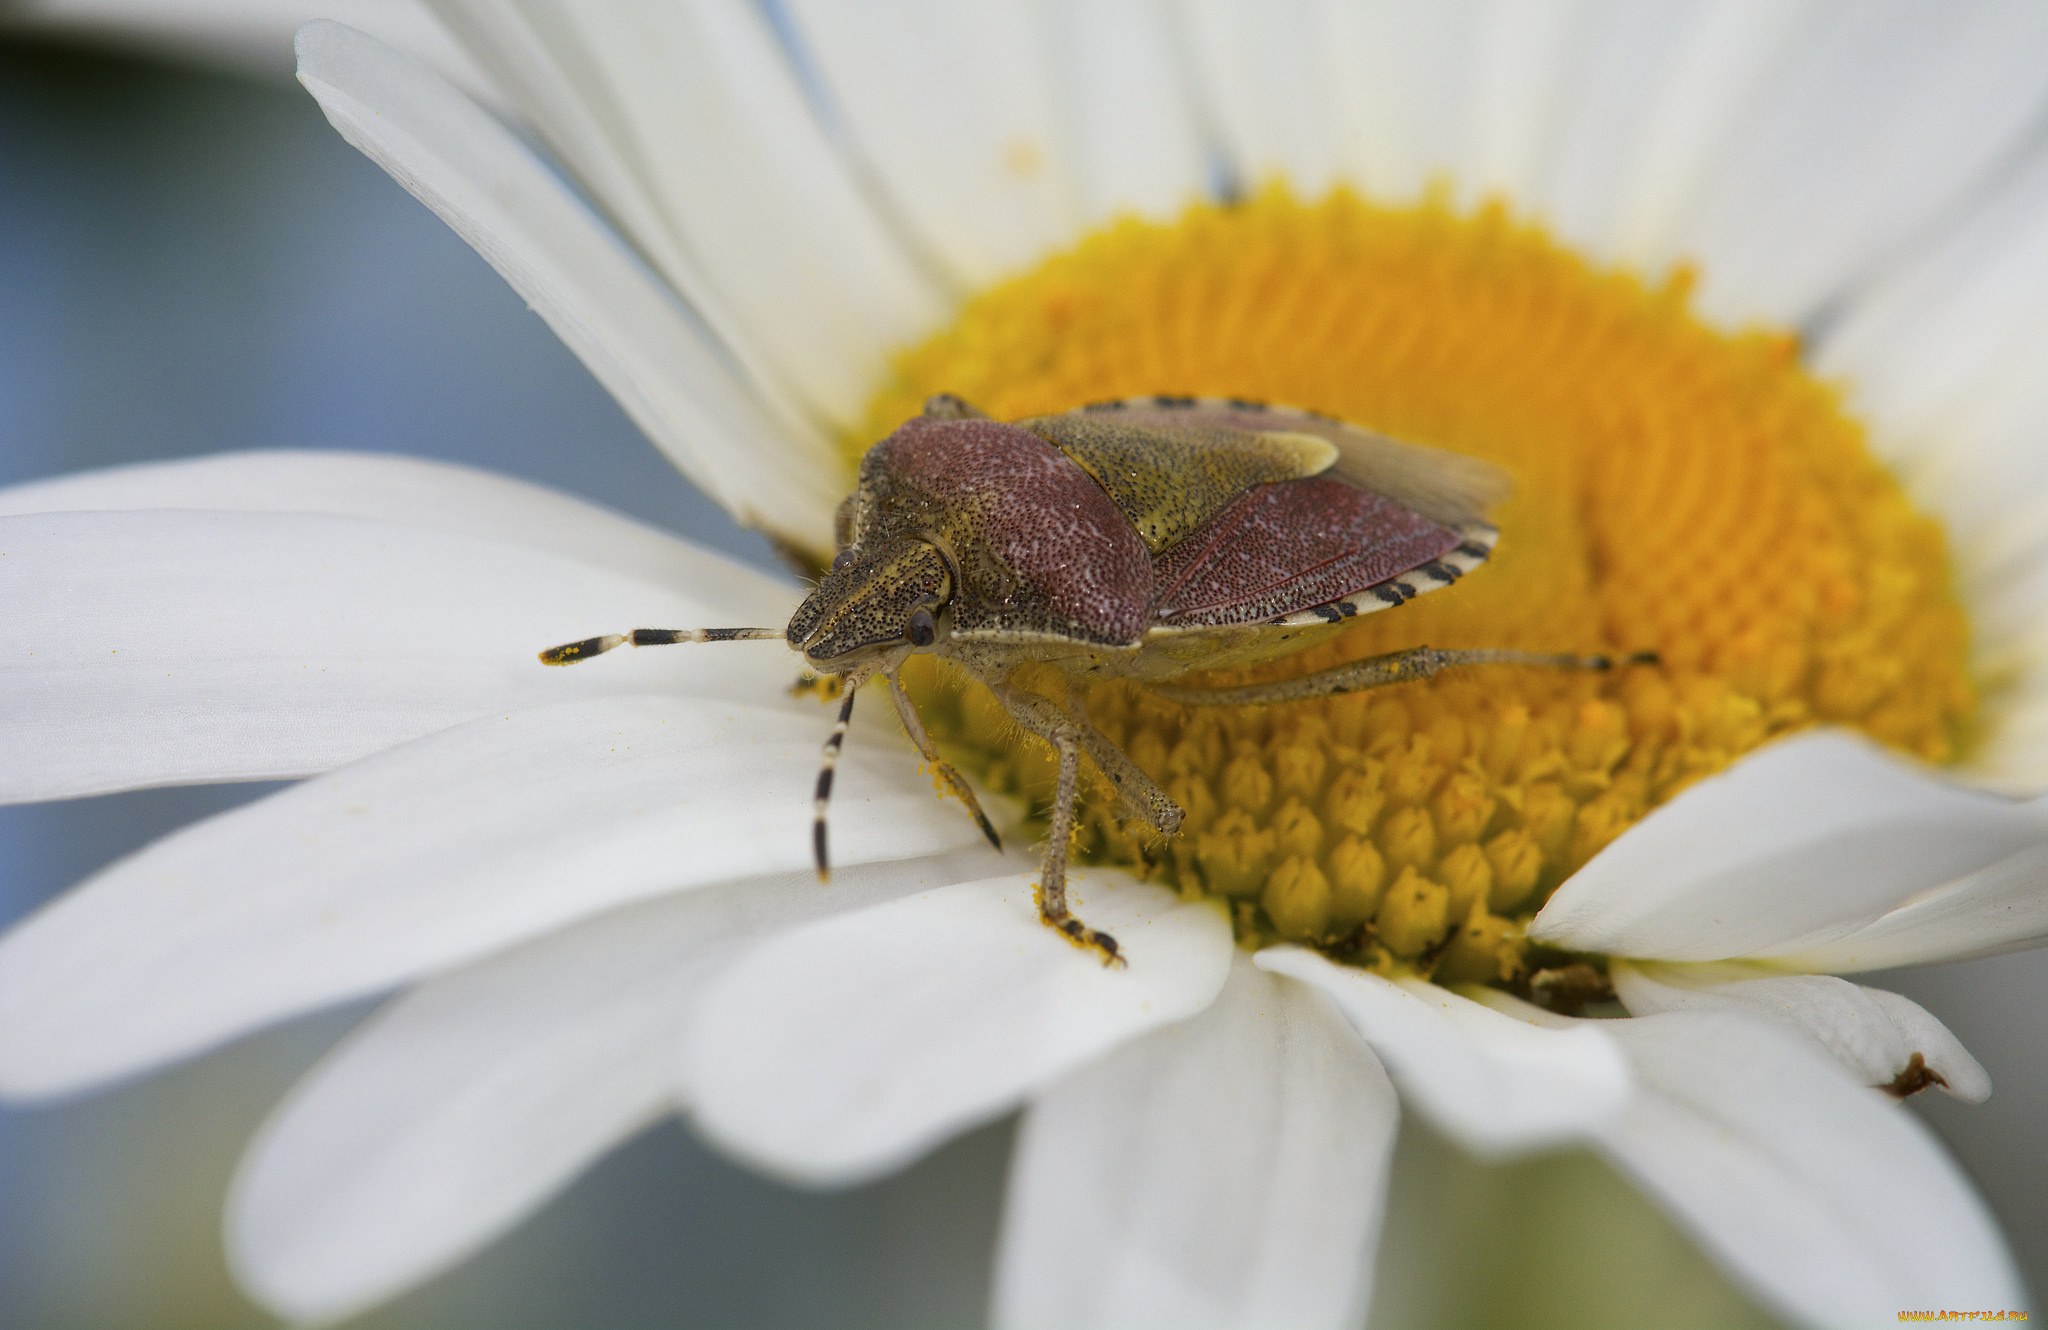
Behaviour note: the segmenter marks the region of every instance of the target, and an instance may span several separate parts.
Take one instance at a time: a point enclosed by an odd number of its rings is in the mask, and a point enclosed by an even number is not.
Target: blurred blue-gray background
[[[736,527],[670,470],[545,327],[468,248],[328,129],[309,99],[288,82],[17,40],[0,43],[0,484],[133,461],[278,445],[404,452],[494,467],[569,490],[765,564],[767,544]],[[361,1322],[374,1327],[963,1326],[980,1323],[1010,1128],[982,1130],[887,1183],[824,1198],[788,1191],[723,1163],[672,1125],[651,1130],[484,1257]],[[270,1324],[226,1282],[217,1236],[220,1199],[241,1144],[290,1081],[360,1013],[351,1009],[264,1034],[165,1075],[64,1105],[0,1109],[0,1327],[113,1330]],[[1602,1266],[1600,1245],[1662,1221],[1584,1162],[1469,1171],[1498,1203],[1486,1233],[1462,1232],[1468,1273],[1493,1251],[1496,1289],[1416,1316],[1416,1324],[1748,1324],[1754,1314],[1677,1255],[1669,1267],[1642,1260],[1607,1291],[1541,1275]],[[2048,959],[2026,955],[1886,979],[1945,1018],[1992,1071],[1998,1094],[1973,1110],[1928,1093],[1915,1102],[1986,1190],[2036,1288],[2048,1286],[2048,1064],[2038,1012],[2048,1006]],[[261,794],[261,788],[214,786],[0,810],[0,926],[18,918],[91,870],[188,821]]]

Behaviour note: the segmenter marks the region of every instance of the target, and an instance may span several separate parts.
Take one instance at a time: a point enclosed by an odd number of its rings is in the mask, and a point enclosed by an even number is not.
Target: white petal
[[[1961,769],[1989,788],[2027,796],[2048,787],[2048,679],[2035,676],[2034,661],[2048,661],[2048,654],[2035,650],[2029,642],[2022,660],[2010,662],[2016,669],[2006,673],[2007,661],[1985,660],[1984,668],[1996,667],[2010,679],[2017,673],[2014,689],[1991,692],[1982,699],[1980,717],[1989,732],[1977,749],[1967,753]]]
[[[1524,202],[1550,151],[1561,106],[1592,12],[1585,0],[1517,0],[1510,4],[1468,0],[1312,0],[1257,7],[1207,0],[1186,8],[1190,48],[1214,117],[1245,188],[1256,188],[1277,175],[1311,199],[1340,182],[1388,199],[1412,199],[1434,183],[1449,183],[1466,207],[1503,194]]]
[[[1529,200],[1555,153],[1563,118],[1600,20],[1614,21],[1611,8],[1583,0],[1495,0],[1475,11],[1470,100],[1459,157],[1461,201],[1473,207],[1492,199]]]
[[[1633,1015],[1644,1016],[1676,1011],[1745,1011],[1764,1015],[1815,1041],[1867,1085],[1886,1088],[1907,1072],[1916,1056],[1945,1082],[1941,1088],[1966,1102],[1982,1102],[1992,1089],[1986,1071],[1941,1022],[1909,999],[1881,990],[1861,987],[1825,974],[1776,975],[1759,966],[1730,963],[1700,965],[1630,964],[1617,961],[1610,967],[1617,995]]]
[[[1301,197],[1315,199],[1336,183],[1344,124],[1331,114],[1336,95],[1324,86],[1316,6],[1299,0],[1279,0],[1257,7],[1220,0],[1196,0],[1181,7],[1188,45],[1205,104],[1235,165],[1238,188],[1253,191],[1276,178],[1285,180]]]
[[[714,323],[723,326],[732,322],[678,248],[678,239],[653,198],[625,135],[614,100],[585,59],[568,58],[573,45],[549,29],[552,11],[512,0],[427,0],[441,21],[483,67],[524,119],[549,145],[559,159],[570,164],[578,181],[597,201],[602,211],[669,280],[710,306]]]
[[[1210,16],[1225,13],[1241,29],[1266,27],[1266,14],[1211,5],[1201,16],[1225,41],[1208,43],[1210,74],[1222,91],[1223,124],[1261,173],[1279,161],[1312,190],[1326,169],[1382,198],[1410,199],[1434,185],[1448,185],[1460,206],[1471,207],[1505,197],[1526,210],[1541,206],[1538,191],[1559,149],[1558,140],[1602,35],[1636,19],[1640,6],[1614,13],[1586,0],[1318,0],[1302,8],[1303,20],[1277,25],[1295,49],[1274,52],[1272,35],[1228,30]],[[1275,120],[1275,109],[1320,121],[1310,129]],[[1238,42],[1252,43],[1249,63],[1235,55]]]
[[[1965,772],[1988,787],[2029,796],[2048,787],[2048,661],[2048,560],[2048,512],[2033,495],[2048,493],[2005,465],[1989,464],[1986,471],[2005,474],[2011,492],[2026,495],[2025,508],[2016,507],[2006,515],[2014,520],[1991,519],[1982,526],[1988,544],[2000,540],[1999,532],[2016,537],[1998,568],[1958,569],[1959,577],[1968,571],[1973,585],[1958,592],[1971,610],[1975,673],[1988,680],[1981,717],[1987,736],[1980,750],[1966,754]],[[2036,385],[2035,421],[2013,439],[2037,450],[2042,426],[2048,426],[2048,393]]]
[[[1094,224],[1127,210],[1167,220],[1207,193],[1209,173],[1195,105],[1179,62],[1169,14],[1162,0],[1058,0],[1050,10],[1056,66],[1053,72],[1060,110],[1072,143],[1076,181],[1084,218]]]
[[[1564,238],[1610,260],[1653,270],[1672,255],[1675,235],[1751,109],[1753,100],[1812,24],[1819,5],[1801,0],[1680,0],[1674,3],[1608,5],[1582,37],[1560,109],[1557,140],[1529,202]]]
[[[1738,122],[1672,237],[1667,257],[1697,259],[1701,269],[1700,308],[1712,317],[1798,324],[1877,262],[1965,199],[2023,139],[2048,100],[2048,8],[2009,2],[1925,6],[1909,0],[1865,0],[1823,9],[1821,23],[1801,40]]]
[[[1395,200],[1411,200],[1441,177],[1460,180],[1471,118],[1482,10],[1475,0],[1312,0],[1262,32],[1266,25],[1212,4],[1194,12],[1204,25],[1220,20],[1237,26],[1197,43],[1197,53],[1207,53],[1224,135],[1253,185],[1277,167],[1284,167],[1297,188],[1313,194],[1332,171],[1372,195]],[[1239,36],[1247,44],[1245,57],[1234,58],[1228,39]]]
[[[1368,1049],[1319,993],[1257,971],[1240,954],[1215,1005],[1189,1020],[1137,1040],[1040,1093],[1024,1117],[1008,1187],[996,1277],[994,1323],[1005,1330],[1286,1327],[1290,1330],[1349,1330],[1364,1309],[1398,1114],[1394,1089]]]
[[[1603,1135],[1603,1150],[1655,1197],[1739,1280],[1783,1317],[1815,1326],[1892,1323],[1903,1308],[2022,1308],[2026,1301],[1998,1230],[1963,1176],[1925,1127],[1898,1105],[1862,1086],[1809,1045],[1753,1016],[1681,1013],[1602,1024],[1611,1025],[1644,1089],[1626,1117]]]
[[[635,420],[692,481],[744,523],[758,525],[813,549],[828,549],[832,512],[849,486],[846,469],[829,442],[788,410],[771,411],[731,368],[725,353],[610,229],[512,134],[430,72],[368,38],[334,23],[312,23],[299,35],[300,78],[344,137],[380,164],[470,242],[539,312]]]
[[[766,7],[729,0],[691,0],[627,8],[556,1],[517,5],[498,0],[448,0],[440,9],[525,107],[574,171],[584,171],[600,199],[634,204],[613,208],[671,281],[736,347],[755,349],[808,407],[841,428],[858,424],[891,350],[927,332],[947,312],[944,301],[864,193],[862,183],[827,134],[777,41]]]
[[[1054,74],[1054,25],[1046,7],[1018,0],[962,5],[940,0],[898,0],[854,6],[827,0],[791,0],[787,7],[836,113],[843,117],[851,148],[870,167],[921,240],[965,290],[984,286],[1030,263],[1077,234],[1083,218],[1073,134]]]
[[[1257,162],[1286,161],[1275,146],[1292,143],[1294,169],[1321,173],[1325,156],[1345,182],[1385,199],[1412,199],[1434,185],[1448,186],[1459,206],[1472,207],[1504,197],[1529,210],[1557,149],[1557,140],[1598,32],[1626,23],[1631,13],[1609,14],[1588,0],[1316,0],[1306,6],[1293,53],[1272,53],[1269,37],[1256,38],[1257,63],[1239,70],[1229,41],[1214,49],[1211,72],[1225,92],[1223,121],[1227,129],[1244,126],[1235,137]],[[1320,116],[1322,123],[1307,132],[1275,121],[1262,102]],[[1251,24],[1234,11],[1231,21],[1249,27],[1263,26],[1264,14]]]
[[[154,509],[317,513],[370,518],[543,550],[644,580],[688,588],[729,614],[771,614],[788,608],[791,584],[582,499],[501,474],[424,458],[322,451],[266,450],[139,464],[64,475],[0,489],[0,516],[43,512]]]
[[[791,594],[719,558],[673,546],[651,564],[701,572],[676,589],[529,549],[377,521],[306,513],[138,511],[0,517],[6,612],[0,616],[0,715],[10,739],[0,750],[0,799],[51,799],[156,784],[296,777],[327,769],[484,713],[602,694],[671,690],[775,701],[773,681],[793,668],[789,649],[774,640],[619,652],[569,669],[542,666],[536,653],[557,643],[639,627],[777,625],[788,612]]]
[[[1082,884],[1077,914],[1118,938],[1129,967],[1112,970],[1037,922],[1030,877],[1007,876],[947,888],[792,931],[737,964],[709,994],[689,1046],[698,1124],[712,1140],[773,1175],[813,1185],[849,1184],[886,1173],[969,1126],[1001,1114],[1034,1089],[1130,1038],[1200,1011],[1212,1001],[1229,970],[1230,929],[1219,910],[1099,871]]]
[[[810,790],[825,716],[662,696],[606,699],[516,713],[449,729],[184,830],[106,870],[0,939],[0,1091],[21,1096],[62,1092],[154,1065],[287,1016],[445,968],[621,903],[741,877],[799,870],[810,862]],[[939,804],[902,747],[853,744],[841,766],[832,853],[842,864],[901,857],[970,844],[978,833],[958,809]]]
[[[1971,959],[2048,944],[2048,847],[2033,847],[1915,898],[1841,938],[1809,948],[1763,954],[1776,963],[1801,969],[1831,972],[1852,972]]]
[[[295,1088],[258,1135],[243,1163],[227,1207],[230,1254],[241,1284],[279,1313],[297,1320],[337,1320],[424,1280],[491,1242],[629,1134],[680,1103],[674,1046],[697,993],[749,937],[819,914],[857,908],[984,865],[986,856],[955,856],[863,866],[836,875],[829,891],[807,873],[723,885],[616,910],[419,986],[368,1021]]]
[[[1823,332],[1814,349],[1815,364],[1822,372],[1851,379],[1856,404],[1873,424],[1873,442],[1888,461],[1911,468],[1929,451],[1953,449],[1955,432],[1973,433],[1985,397],[2006,397],[2005,385],[2038,363],[2048,330],[2048,157],[2038,153],[2003,176],[1961,223],[1944,232],[1939,243],[1898,266],[1850,304],[1839,323]],[[1966,529],[1950,531],[1968,547],[1976,533]]]
[[[2048,587],[2043,571],[2048,542],[2048,455],[2039,444],[2048,427],[2048,387],[2038,369],[2048,351],[2048,155],[2037,153],[1926,254],[1856,300],[1818,348],[1817,365],[1850,381],[1856,406],[1872,422],[1872,445],[1904,477],[1916,502],[1939,518],[1950,537],[1958,595],[1972,609],[1972,636],[1980,677],[2000,680],[1984,697],[1984,741],[1968,755],[1966,767],[2006,788],[2036,790],[2048,784],[2048,744],[2043,744],[2043,625]]]
[[[1601,1029],[1589,1023],[1570,1029],[1544,1028],[1489,1009],[1442,988],[1415,981],[1397,983],[1356,968],[1338,965],[1307,949],[1286,946],[1265,949],[1255,958],[1258,967],[1312,984],[1330,996],[1386,1064],[1397,1085],[1437,1127],[1477,1154],[1496,1156],[1579,1139],[1616,1117],[1628,1102],[1631,1087],[1623,1059]]]
[[[376,1015],[294,1089],[253,1141],[228,1202],[229,1255],[241,1285],[272,1310],[294,1321],[341,1319],[426,1278],[482,1247],[537,1207],[600,1155],[674,1106],[672,1041],[684,995],[697,982],[688,932],[670,927],[682,902],[663,901],[588,924],[426,985]]]
[[[1943,784],[1861,738],[1824,730],[1775,743],[1718,776],[1697,783],[1632,827],[1559,888],[1531,926],[1531,937],[1566,948],[1635,957],[1700,961],[1803,948],[1844,935],[1919,891],[2048,839],[2048,809]]]

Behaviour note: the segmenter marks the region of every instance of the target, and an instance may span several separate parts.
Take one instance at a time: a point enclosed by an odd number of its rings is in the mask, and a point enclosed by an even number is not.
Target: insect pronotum
[[[784,638],[817,674],[840,677],[846,690],[815,790],[814,851],[821,880],[829,873],[825,810],[858,687],[878,675],[885,679],[910,739],[999,849],[1000,840],[964,778],[939,756],[899,678],[905,660],[922,651],[950,659],[987,687],[1016,721],[1055,750],[1057,779],[1038,893],[1041,920],[1113,965],[1123,963],[1116,940],[1076,919],[1065,900],[1066,865],[1083,751],[1117,790],[1124,812],[1165,836],[1177,831],[1183,810],[1087,718],[1077,686],[1055,700],[1016,678],[1023,665],[1051,665],[1071,682],[1127,677],[1181,704],[1267,705],[1426,678],[1447,667],[1496,663],[1607,670],[1616,659],[1563,653],[1413,648],[1274,683],[1205,690],[1170,682],[1192,672],[1243,667],[1298,651],[1356,615],[1393,607],[1454,581],[1486,561],[1499,535],[1483,514],[1508,488],[1500,471],[1474,458],[1396,441],[1318,414],[1235,399],[1155,396],[1095,404],[1070,413],[1001,423],[944,394],[864,454],[856,489],[839,508],[835,559],[785,628],[641,629],[569,643],[540,653],[546,665],[572,664],[621,646]]]

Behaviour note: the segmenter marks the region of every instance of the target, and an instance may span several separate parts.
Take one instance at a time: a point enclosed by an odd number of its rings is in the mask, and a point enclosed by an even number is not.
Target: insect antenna
[[[553,647],[539,653],[540,662],[552,666],[564,666],[602,654],[626,643],[639,647],[682,643],[777,639],[786,638],[785,630],[771,628],[661,629],[636,628],[628,634],[601,635]]]
[[[858,692],[857,685],[849,683],[833,731],[823,747],[821,768],[817,781],[814,798],[813,848],[817,871],[821,882],[829,882],[829,863],[827,829],[827,813],[836,767],[843,745]]]

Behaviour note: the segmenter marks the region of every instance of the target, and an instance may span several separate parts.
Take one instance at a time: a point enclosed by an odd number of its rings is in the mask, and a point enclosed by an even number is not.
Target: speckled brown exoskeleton
[[[1000,423],[945,394],[864,454],[855,491],[839,508],[834,561],[785,628],[642,629],[570,643],[541,653],[543,663],[564,666],[629,642],[638,646],[783,637],[819,675],[839,676],[846,690],[815,792],[814,848],[821,878],[828,872],[825,808],[858,687],[878,674],[886,680],[909,737],[998,848],[1001,844],[965,779],[939,756],[899,678],[902,664],[920,651],[942,656],[988,687],[1017,723],[1055,749],[1058,773],[1038,897],[1043,922],[1119,964],[1116,940],[1083,924],[1068,908],[1064,881],[1083,751],[1117,790],[1125,813],[1165,836],[1177,831],[1183,810],[1087,719],[1077,687],[1058,700],[1017,682],[1021,666],[1051,665],[1073,682],[1125,677],[1181,704],[1272,704],[1426,678],[1449,666],[1498,663],[1605,669],[1609,658],[1506,650],[1409,649],[1270,684],[1200,689],[1169,682],[1192,672],[1242,668],[1305,648],[1357,615],[1389,608],[1456,581],[1486,560],[1499,534],[1484,513],[1509,487],[1500,471],[1477,459],[1402,442],[1316,413],[1233,399],[1154,396],[1095,404],[1070,413]]]

